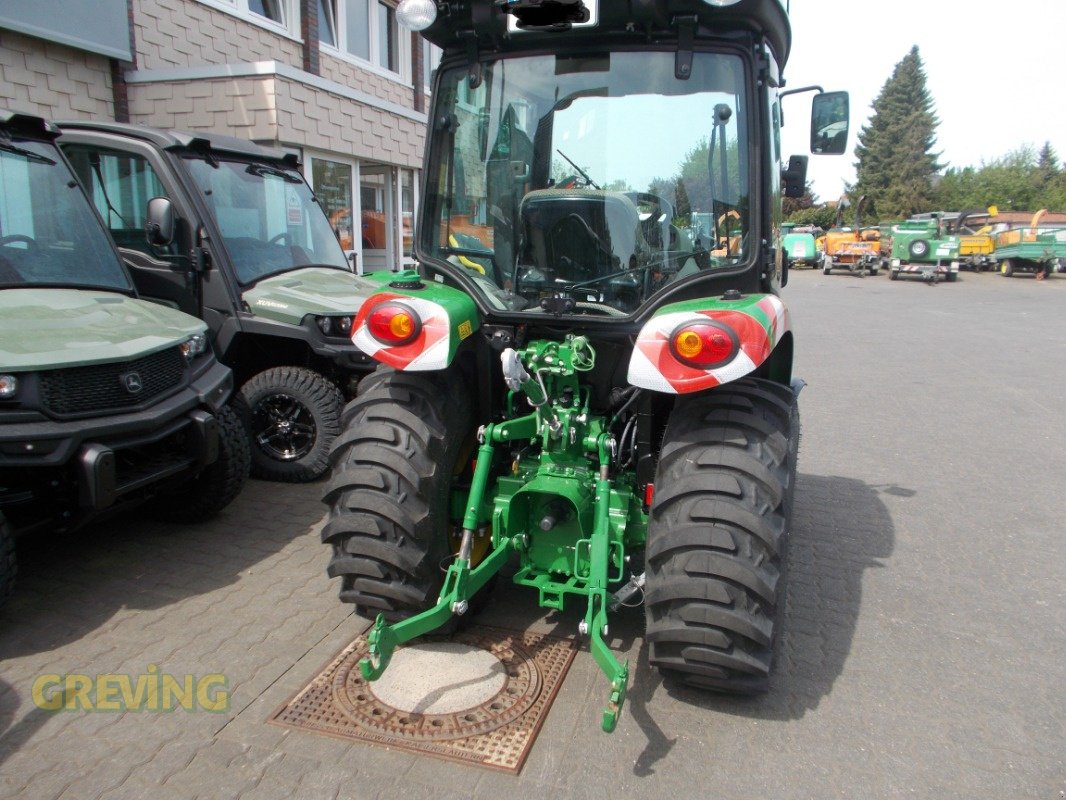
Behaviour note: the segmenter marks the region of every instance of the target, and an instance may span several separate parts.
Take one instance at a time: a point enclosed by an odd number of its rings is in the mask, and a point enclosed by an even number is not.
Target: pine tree
[[[936,140],[936,128],[939,123],[932,99],[926,87],[926,79],[918,47],[914,47],[896,66],[872,105],[873,113],[869,121],[860,131],[855,152],[857,173],[856,194],[866,194],[875,211],[881,218],[899,218],[930,209],[934,195],[933,178],[941,168],[938,159],[940,154],[931,152]]]
[[[1058,157],[1054,150],[1047,140],[1039,153],[1036,167],[1042,188],[1050,188],[1056,181],[1060,173],[1060,169]]]

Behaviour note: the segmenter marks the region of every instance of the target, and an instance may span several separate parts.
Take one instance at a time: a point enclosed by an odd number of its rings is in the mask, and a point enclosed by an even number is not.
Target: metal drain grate
[[[387,704],[375,692],[375,684],[363,680],[357,662],[368,652],[365,633],[340,652],[311,682],[274,713],[269,721],[283,726],[408,750],[466,763],[517,773],[521,768],[576,652],[573,640],[532,633],[523,633],[476,625],[454,635],[447,646],[435,641],[413,643],[395,652],[390,670],[396,669],[406,650],[420,650],[419,656],[436,660],[442,667],[424,680],[426,686],[414,687],[405,694],[406,702],[397,702],[395,686],[383,693],[394,705]],[[447,659],[458,659],[463,648],[488,652],[497,660],[490,671],[503,677],[502,686],[482,701],[464,709],[440,700],[448,690]],[[480,675],[452,682],[455,688],[490,679],[480,661]],[[441,708],[448,708],[447,713],[421,713],[419,709]]]

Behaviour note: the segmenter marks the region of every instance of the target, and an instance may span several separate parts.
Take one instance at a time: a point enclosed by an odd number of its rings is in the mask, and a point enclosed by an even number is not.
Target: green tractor
[[[782,575],[795,486],[799,423],[790,316],[778,294],[788,277],[781,247],[781,193],[803,193],[807,157],[792,157],[783,171],[779,154],[781,71],[790,49],[789,19],[778,0],[742,0],[726,6],[694,0],[651,0],[637,4],[523,0],[440,5],[408,0],[399,7],[401,19],[424,13],[424,35],[445,52],[434,82],[420,218],[413,245],[420,269],[384,275],[356,318],[354,342],[383,366],[363,381],[331,452],[330,513],[321,538],[333,548],[328,574],[339,579],[341,599],[376,617],[360,672],[370,682],[383,674],[397,645],[453,624],[483,596],[503,566],[516,561],[513,582],[533,590],[541,608],[561,610],[571,600],[585,607],[578,629],[611,685],[601,727],[613,731],[625,699],[630,670],[607,646],[609,619],[620,607],[644,604],[651,666],[684,685],[749,694],[766,689],[783,600]],[[847,95],[818,91],[812,112],[812,151],[842,153],[847,131]],[[711,215],[710,248],[690,236],[692,208]]]

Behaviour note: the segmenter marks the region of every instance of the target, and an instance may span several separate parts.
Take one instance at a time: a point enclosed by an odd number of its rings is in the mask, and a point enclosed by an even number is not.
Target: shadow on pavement
[[[316,484],[279,488],[277,484],[250,480],[243,492],[216,519],[194,526],[157,522],[135,509],[69,534],[53,535],[41,531],[18,540],[19,573],[12,598],[0,609],[0,660],[48,651],[80,639],[103,625],[122,609],[156,609],[233,584],[250,568],[279,552],[298,536],[308,533],[326,513],[319,499],[321,487]]]
[[[875,487],[848,477],[800,475],[787,563],[785,617],[778,641],[770,692],[750,699],[703,693],[665,681],[664,687],[671,695],[687,703],[725,713],[772,720],[798,719],[819,706],[821,699],[830,693],[848,658],[861,609],[863,575],[867,569],[880,568],[894,550],[895,532],[889,511],[880,497],[881,493],[908,496],[914,492],[900,487]],[[645,659],[635,680],[653,690],[660,677],[649,672]]]

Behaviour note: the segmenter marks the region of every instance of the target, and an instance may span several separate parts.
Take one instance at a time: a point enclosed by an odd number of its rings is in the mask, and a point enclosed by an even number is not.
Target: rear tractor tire
[[[784,602],[783,579],[785,548],[791,520],[799,439],[798,405],[792,389],[766,380],[745,379],[678,402],[668,421],[655,480],[656,490],[650,514],[646,555],[646,621],[651,663],[665,676],[698,688],[750,695],[767,690],[775,639]]]
[[[468,393],[444,375],[403,373],[382,369],[363,380],[357,398],[347,405],[342,415],[342,428],[330,455],[332,478],[322,498],[330,507],[329,518],[322,532],[322,540],[333,548],[327,575],[341,578],[340,600],[354,604],[359,614],[371,618],[380,612],[391,623],[427,609],[437,602],[448,557],[454,552],[449,541],[451,489],[459,468],[470,455],[474,422]]]
[[[252,475],[258,478],[284,482],[307,482],[320,478],[328,468],[328,454],[333,441],[340,430],[340,415],[345,401],[339,389],[324,376],[312,370],[298,367],[276,367],[257,374],[245,383],[240,392],[241,400],[246,406],[251,429]]]

